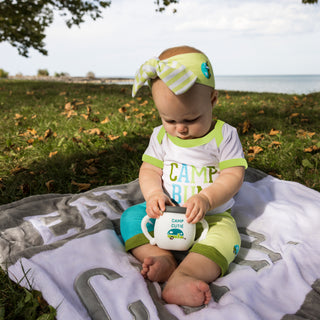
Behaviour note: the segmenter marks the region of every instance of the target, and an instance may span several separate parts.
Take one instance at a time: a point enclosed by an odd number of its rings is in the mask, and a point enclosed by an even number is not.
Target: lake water
[[[287,94],[307,94],[313,92],[320,92],[320,75],[271,75],[263,76],[259,75],[253,76],[220,76],[215,76],[217,90],[243,91],[258,92],[289,93]],[[129,77],[130,78],[124,78],[120,81],[116,79],[112,83],[133,84],[133,79]]]
[[[250,91],[257,92],[266,92],[298,94],[307,94],[313,92],[320,92],[320,75],[270,75],[266,76],[216,76],[216,88],[219,90]]]

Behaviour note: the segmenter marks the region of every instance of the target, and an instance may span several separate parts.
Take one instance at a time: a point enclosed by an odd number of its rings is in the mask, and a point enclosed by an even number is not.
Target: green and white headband
[[[160,60],[157,58],[150,59],[143,64],[136,73],[132,90],[132,96],[134,97],[139,89],[148,81],[148,83],[152,79],[160,78],[168,87],[171,91],[177,95],[185,93],[196,83],[206,85],[215,88],[215,81],[212,67],[208,58],[203,53],[186,53],[184,54],[176,55],[165,60]]]

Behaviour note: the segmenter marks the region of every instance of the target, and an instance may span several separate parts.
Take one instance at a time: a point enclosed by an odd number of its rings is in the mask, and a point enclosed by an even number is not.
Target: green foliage
[[[39,69],[37,73],[37,76],[49,76],[49,73],[47,69]]]
[[[100,8],[105,8],[110,5],[110,1],[105,1],[95,0],[91,1],[73,0],[63,1],[65,0],[27,0],[23,1],[17,0],[5,0],[0,2],[0,42],[7,41],[13,46],[17,48],[20,55],[27,57],[29,56],[29,49],[32,48],[47,56],[47,51],[45,48],[44,38],[46,37],[45,30],[53,21],[55,11],[58,11],[61,15],[65,17],[65,21],[68,27],[75,25],[79,25],[84,22],[85,15],[89,15],[94,20],[101,17],[102,12]]]
[[[2,69],[0,69],[0,78],[7,78],[8,77],[9,73]]]
[[[41,292],[34,290],[28,290],[11,281],[5,272],[0,269],[0,320],[4,319],[9,320],[56,320],[56,310],[51,306],[49,306],[43,298]]]
[[[25,57],[29,57],[29,49],[32,48],[45,55],[49,54],[45,48],[44,40],[46,36],[45,31],[53,22],[55,12],[59,12],[61,16],[65,17],[66,24],[69,28],[75,25],[79,26],[85,21],[85,17],[88,16],[94,20],[102,17],[102,9],[109,7],[112,1],[93,0],[89,1],[83,0],[23,0],[4,0],[0,2],[0,42],[8,41],[13,46],[17,48],[19,54]],[[157,11],[163,11],[166,7],[172,3],[178,3],[179,0],[157,0],[155,2],[158,7]]]
[[[62,73],[55,72],[54,75],[54,77],[69,77],[69,74],[66,72],[60,72]]]

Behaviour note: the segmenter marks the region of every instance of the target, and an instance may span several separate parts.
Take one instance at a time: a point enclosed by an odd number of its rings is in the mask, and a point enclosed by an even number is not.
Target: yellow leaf
[[[124,113],[128,110],[124,107],[121,107],[118,109],[119,113]]]
[[[141,101],[143,99],[140,97],[135,98],[139,101]]]
[[[277,141],[272,141],[271,145],[270,143],[268,147],[271,148],[272,146],[279,147],[281,144],[281,142]]]
[[[308,132],[302,129],[299,129],[297,132],[297,136],[300,137],[306,138],[308,137],[310,138],[316,134],[315,132]]]
[[[97,135],[101,135],[101,130],[98,128],[92,128],[94,129],[85,130],[84,132],[92,135],[96,134]]]
[[[257,113],[260,114],[264,114],[265,113],[264,110],[261,110]]]
[[[23,118],[23,115],[21,115],[17,113],[16,112],[14,119],[17,120]]]
[[[254,142],[257,142],[259,140],[263,140],[264,139],[264,135],[262,134],[254,134],[256,133],[253,134]]]
[[[28,128],[27,131],[29,133],[34,136],[38,133],[37,132],[35,129]]]
[[[49,158],[51,158],[57,154],[59,152],[57,151],[53,151],[55,152],[50,152],[49,154]]]
[[[248,132],[250,127],[251,127],[251,124],[249,120],[245,120],[242,125],[242,133],[244,133]]]
[[[273,136],[278,134],[281,132],[279,130],[271,129],[269,133],[270,136]]]
[[[254,147],[249,147],[248,153],[251,154],[255,155],[263,151],[263,150],[264,149],[259,146],[252,146]]]
[[[315,145],[312,146],[304,149],[305,154],[306,153],[309,153],[314,152],[320,150],[320,148]]]
[[[134,116],[137,118],[141,118],[146,114],[142,113],[140,113]]]
[[[50,128],[46,130],[44,136],[44,138],[48,138],[52,135],[52,131]]]
[[[128,103],[127,103],[122,106],[126,108],[127,106],[127,108],[132,106]]]
[[[140,106],[144,106],[148,104],[148,101],[146,100],[140,104]]]
[[[299,113],[292,113],[289,117],[289,118],[298,117],[299,115]]]
[[[119,136],[109,135],[108,135],[108,138],[112,141],[117,139],[121,136],[117,135]]]
[[[123,136],[127,136],[127,132],[125,130],[123,133]]]
[[[81,114],[80,116],[81,116],[85,119],[87,120],[89,116],[85,114]]]
[[[108,115],[102,122],[101,120],[101,124],[104,124],[109,122],[110,120],[108,117]]]

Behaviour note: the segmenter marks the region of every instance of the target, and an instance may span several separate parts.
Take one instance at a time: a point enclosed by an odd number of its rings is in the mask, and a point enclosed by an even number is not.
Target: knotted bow
[[[143,86],[146,81],[159,77],[168,87],[172,92],[178,95],[182,94],[189,90],[197,80],[197,76],[193,72],[177,61],[160,60],[157,58],[152,58],[145,62],[140,68],[137,72],[135,78],[132,91],[132,96],[134,97],[139,89]]]

